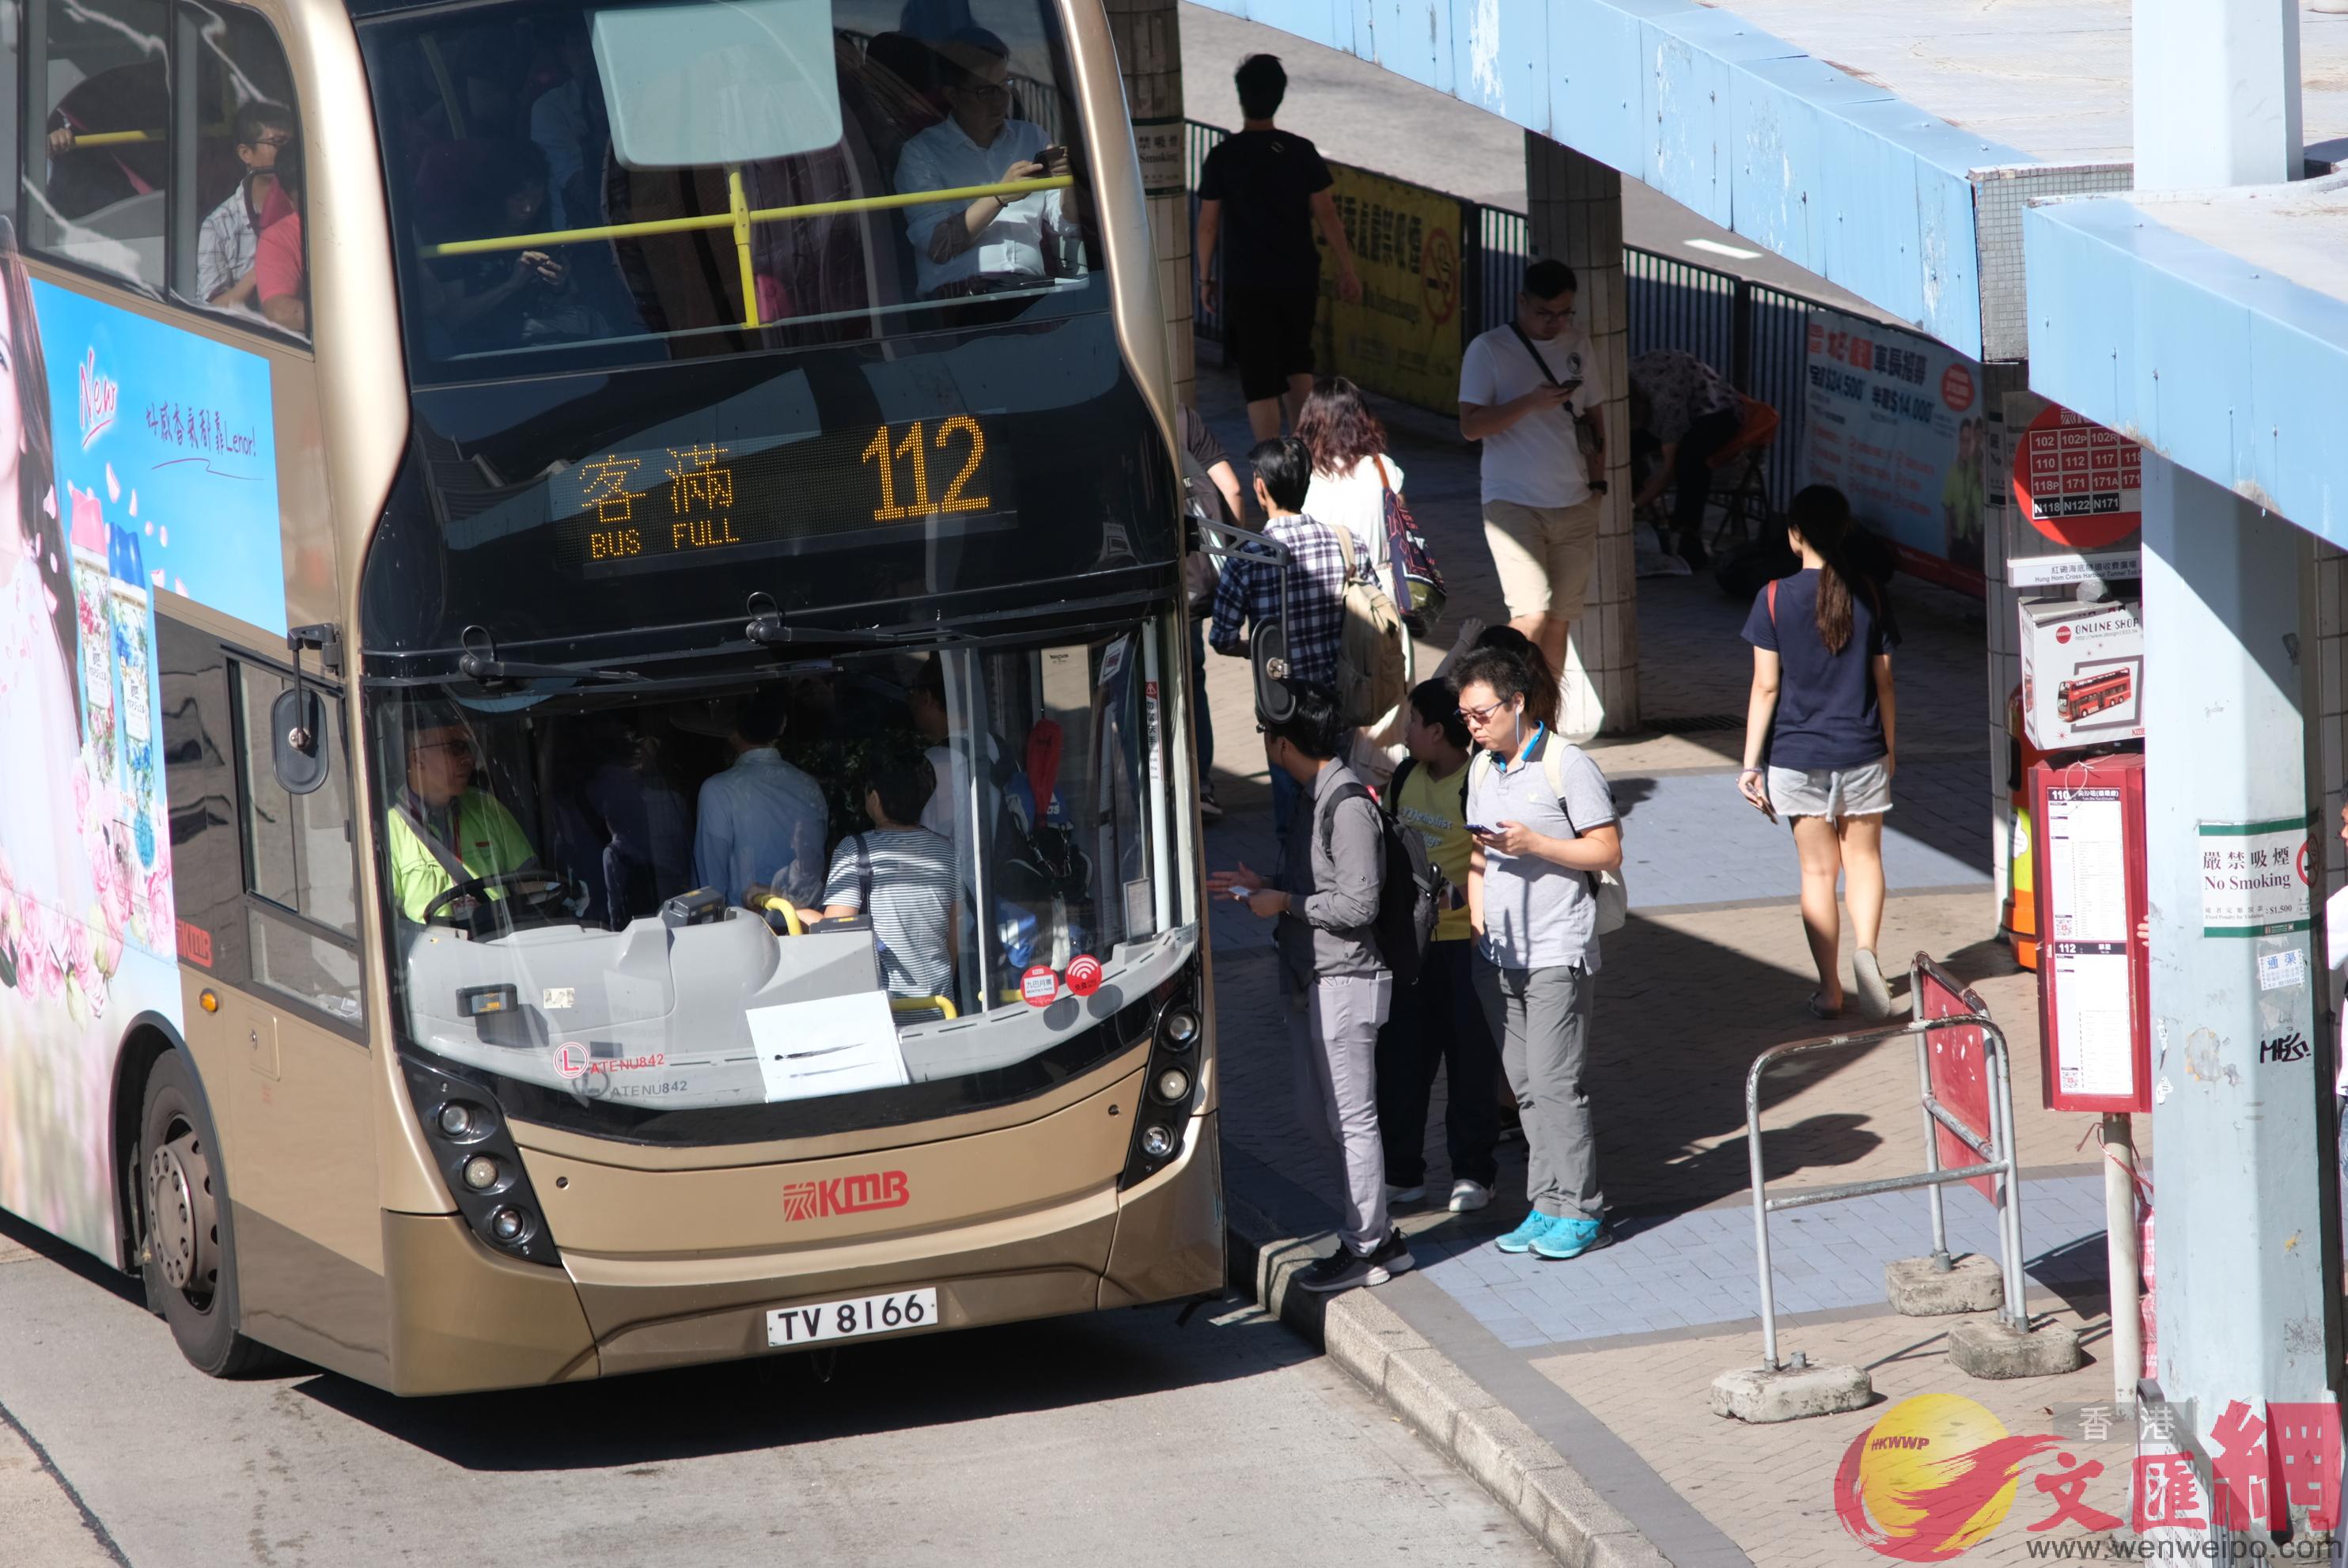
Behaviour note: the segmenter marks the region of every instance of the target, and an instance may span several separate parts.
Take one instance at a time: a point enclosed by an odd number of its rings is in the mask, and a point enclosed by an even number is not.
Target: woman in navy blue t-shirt
[[[1756,601],[1742,634],[1754,647],[1755,670],[1739,790],[1758,810],[1790,820],[1801,867],[1801,910],[1820,985],[1809,1006],[1821,1018],[1838,1016],[1845,1002],[1838,961],[1840,924],[1836,886],[1841,878],[1857,944],[1853,972],[1859,1002],[1869,1017],[1887,1017],[1891,1002],[1876,954],[1885,898],[1880,838],[1894,770],[1894,694],[1890,649],[1897,640],[1874,583],[1847,566],[1845,546],[1853,527],[1849,502],[1835,487],[1817,484],[1795,495],[1787,516],[1787,542],[1802,559],[1802,571],[1768,584]]]

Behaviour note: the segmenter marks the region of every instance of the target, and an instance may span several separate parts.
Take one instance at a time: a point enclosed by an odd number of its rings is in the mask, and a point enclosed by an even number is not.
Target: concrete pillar
[[[1603,499],[1598,560],[1582,619],[1575,624],[1567,654],[1561,725],[1568,736],[1632,731],[1639,724],[1638,654],[1629,457],[1626,302],[1620,174],[1611,167],[1537,133],[1526,133],[1526,161],[1529,242],[1535,257],[1562,259],[1579,275],[1578,314],[1610,394],[1605,413],[1609,492]]]
[[[2297,886],[2297,921],[2251,935],[2205,933],[2205,855],[2226,853],[2228,827],[2308,820],[2302,658],[2315,652],[2302,619],[2302,575],[2314,565],[2310,537],[2230,492],[2148,452],[2144,456],[2147,789],[2149,869],[2159,1365],[2162,1393],[2173,1404],[2188,1401],[2204,1439],[2227,1403],[2322,1399],[2329,1382],[2322,1191],[2328,1169],[2319,1140],[2316,1030],[2317,971],[2307,921],[2308,888]]]
[[[2223,853],[2226,825],[2310,820],[2305,712],[2320,622],[2302,586],[2316,572],[2312,541],[2286,521],[2147,450],[2143,459],[2147,841],[2150,892],[2158,1375],[2165,1398],[2188,1403],[2203,1445],[2228,1402],[2320,1399],[2329,1385],[2334,1313],[2324,1282],[2332,1160],[2322,1145],[2330,1085],[2319,1082],[2315,954],[2305,919],[2251,935],[2209,934],[2203,912],[2205,853]],[[2137,0],[2133,14],[2135,187],[2141,192],[2290,180],[2302,171],[2297,0]],[[2302,883],[2300,915],[2313,903]]]
[[[2301,177],[2303,165],[2298,0],[2134,0],[2132,23],[2135,189],[2172,190],[2280,182]]]
[[[1177,398],[1184,404],[1194,401],[1195,360],[1192,328],[1193,301],[1190,218],[1185,182],[1185,127],[1177,0],[1104,0],[1104,6],[1117,46],[1144,181]]]

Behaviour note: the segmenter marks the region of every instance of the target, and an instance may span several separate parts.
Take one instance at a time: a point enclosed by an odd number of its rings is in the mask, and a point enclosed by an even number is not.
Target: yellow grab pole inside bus
[[[429,259],[528,249],[546,246],[716,229],[852,212],[974,200],[986,195],[1019,196],[1073,186],[1073,178],[1064,175],[983,185],[849,199],[767,209],[646,221],[526,234],[447,242],[420,247],[419,254]],[[738,196],[738,172],[731,172],[728,183]],[[741,251],[746,269],[749,265],[747,242]]]
[[[161,140],[161,133],[139,130],[75,133],[72,144],[73,150],[116,145],[151,142]]]
[[[760,325],[756,291],[756,280],[751,244],[751,221],[741,168],[735,166],[727,170],[729,201],[743,295],[744,325],[747,329],[755,329]]]

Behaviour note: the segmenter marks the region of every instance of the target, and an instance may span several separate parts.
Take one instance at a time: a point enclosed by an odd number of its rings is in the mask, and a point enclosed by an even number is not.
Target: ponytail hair
[[[1853,522],[1849,500],[1834,485],[1818,484],[1804,488],[1793,497],[1787,511],[1787,527],[1819,553],[1824,561],[1817,596],[1816,630],[1829,654],[1838,655],[1849,643],[1854,630],[1853,597],[1856,587],[1864,585],[1872,609],[1876,603],[1873,583],[1861,579],[1849,564],[1848,551]]]

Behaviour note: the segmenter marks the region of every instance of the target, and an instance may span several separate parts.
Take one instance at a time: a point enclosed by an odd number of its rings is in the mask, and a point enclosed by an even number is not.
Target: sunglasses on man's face
[[[1479,707],[1461,707],[1456,710],[1457,717],[1468,724],[1479,727],[1489,721],[1493,715],[1507,706],[1506,701],[1498,701]]]

